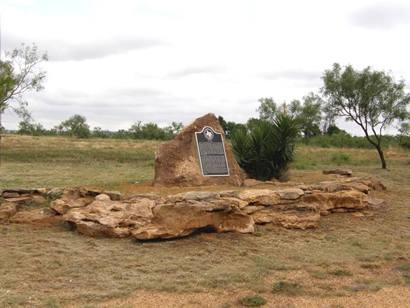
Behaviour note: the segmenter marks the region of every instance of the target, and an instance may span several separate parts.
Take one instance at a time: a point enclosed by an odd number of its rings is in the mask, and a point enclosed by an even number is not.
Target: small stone
[[[362,218],[366,216],[362,213],[360,212],[355,212],[351,214],[353,215],[352,216],[356,218]]]
[[[7,192],[3,192],[2,196],[7,199],[8,198],[16,198],[20,197],[20,194],[16,192],[9,192],[5,191]]]
[[[367,200],[368,205],[373,208],[378,208],[385,207],[387,205],[385,201],[386,200],[375,198],[369,197]]]
[[[31,198],[32,202],[38,205],[42,205],[46,203],[47,202],[46,198],[42,197],[44,196],[37,195],[33,195]]]
[[[6,202],[1,204],[0,205],[0,221],[5,221],[17,213],[18,209],[18,205],[15,203]]]
[[[63,189],[57,188],[53,188],[51,189],[47,192],[47,196],[51,199],[57,199],[61,197],[63,193]]]
[[[104,194],[100,194],[95,197],[95,200],[102,201],[110,201],[111,199],[109,195],[102,193]]]
[[[24,204],[26,201],[30,201],[31,199],[31,197],[30,196],[26,196],[24,197],[8,198],[6,200],[7,202],[11,202],[20,204]]]
[[[103,193],[109,196],[111,200],[116,201],[117,201],[121,200],[122,196],[122,194],[120,192],[116,191],[104,191]]]
[[[277,190],[276,193],[278,193],[281,198],[281,199],[290,200],[295,200],[304,195],[304,191],[302,189],[296,188],[286,188],[288,189]]]

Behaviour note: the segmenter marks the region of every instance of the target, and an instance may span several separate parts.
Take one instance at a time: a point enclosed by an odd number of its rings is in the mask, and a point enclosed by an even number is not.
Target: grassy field
[[[251,235],[205,233],[178,240],[140,243],[129,239],[110,239],[85,237],[69,231],[63,226],[48,228],[35,228],[22,225],[0,225],[0,307],[17,306],[57,307],[66,305],[76,307],[139,307],[143,306],[160,307],[237,307],[242,297],[258,295],[266,299],[268,307],[405,307],[410,294],[410,153],[397,148],[389,149],[386,154],[390,170],[380,170],[376,151],[351,149],[326,149],[301,146],[297,148],[296,159],[291,168],[290,180],[309,183],[333,178],[320,172],[324,168],[339,166],[351,168],[357,174],[370,174],[378,177],[388,186],[388,190],[374,194],[388,201],[389,207],[362,218],[356,218],[347,213],[330,215],[322,218],[321,226],[315,230],[303,231],[287,230],[268,225],[258,227],[257,232]],[[0,187],[28,187],[92,185],[120,189],[124,184],[150,180],[153,176],[153,157],[157,142],[126,140],[79,140],[55,137],[6,136],[3,140],[0,173]]]

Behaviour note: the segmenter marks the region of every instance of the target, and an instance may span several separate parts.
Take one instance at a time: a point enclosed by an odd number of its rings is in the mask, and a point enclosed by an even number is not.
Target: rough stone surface
[[[372,211],[386,207],[384,200],[374,198],[371,194],[372,189],[385,189],[381,182],[374,179],[352,178],[340,178],[334,181],[328,181],[312,185],[305,185],[298,183],[292,183],[287,186],[274,184],[269,188],[262,189],[250,188],[219,191],[192,191],[165,196],[153,193],[136,194],[125,197],[117,194],[110,195],[94,189],[78,188],[62,190],[59,199],[52,201],[49,208],[35,208],[28,209],[17,202],[3,202],[0,206],[0,221],[13,223],[44,224],[66,221],[74,226],[78,232],[89,236],[132,237],[141,240],[177,238],[205,230],[212,230],[218,232],[230,232],[249,233],[254,232],[255,224],[273,224],[286,228],[307,229],[319,226],[321,216],[339,212],[353,212],[353,217],[364,219],[373,215]],[[35,198],[39,192],[24,192],[17,198],[8,199]],[[113,196],[120,197],[120,200],[113,200]],[[49,197],[48,190],[42,193]]]
[[[2,193],[2,197],[5,198],[16,198],[20,197],[20,194],[16,192],[12,192],[6,191]]]
[[[166,143],[161,144],[155,156],[155,172],[154,185],[166,185],[191,186],[224,184],[238,186],[242,186],[245,176],[234,158],[231,148],[224,138],[224,143],[230,176],[202,176],[195,137],[195,132],[199,132],[206,126],[212,127],[216,132],[224,134],[223,130],[216,116],[211,113],[197,119],[191,124],[187,126],[172,140]]]
[[[2,221],[6,221],[11,217],[17,213],[18,209],[18,205],[15,203],[7,202],[3,202],[5,203],[0,204],[0,222]]]
[[[100,194],[96,196],[95,199],[95,200],[102,201],[107,201],[111,200],[110,196],[109,196],[106,194]]]
[[[51,218],[55,216],[55,214],[50,209],[46,208],[34,208],[36,209],[24,210],[20,211],[10,218],[10,222],[14,223],[29,224],[41,223],[46,222]]]

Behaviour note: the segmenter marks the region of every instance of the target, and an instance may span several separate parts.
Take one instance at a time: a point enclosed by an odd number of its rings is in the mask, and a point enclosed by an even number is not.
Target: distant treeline
[[[68,136],[80,138],[101,138],[124,139],[171,140],[183,127],[182,123],[173,122],[171,125],[163,128],[154,123],[143,123],[139,121],[134,124],[128,129],[123,129],[115,131],[105,130],[99,127],[91,129],[87,123],[86,118],[80,115],[75,115],[51,129],[44,128],[40,123],[36,123],[29,119],[24,120],[20,122],[18,130],[12,132],[23,135],[44,136]],[[367,141],[365,137],[353,136],[334,125],[330,125],[325,130],[314,127],[309,134],[300,133],[296,143],[308,145],[323,147],[372,148],[372,145]],[[219,121],[228,139],[238,130],[246,130],[255,126],[261,120],[253,118],[244,124],[226,121],[220,116]],[[385,135],[383,139],[383,147],[396,146],[402,146],[406,148],[410,148],[410,137],[403,134],[399,134],[395,136]]]
[[[98,127],[91,129],[87,122],[85,117],[80,115],[73,115],[73,116],[51,129],[44,128],[42,124],[34,122],[30,116],[22,120],[19,124],[18,129],[15,133],[23,135],[44,136],[67,136],[81,138],[102,138],[125,139],[137,139],[160,140],[168,140],[173,138],[179,131],[183,127],[182,123],[178,123],[174,122],[169,126],[162,128],[154,123],[146,123],[144,124],[140,121],[136,122],[127,130],[122,129],[117,131],[103,130],[102,128]]]
[[[312,126],[313,129],[307,134],[300,131],[299,136],[296,143],[320,147],[355,148],[372,149],[373,147],[365,137],[357,136],[353,136],[344,130],[341,129],[334,124],[330,124],[329,126],[322,129],[318,126]],[[258,121],[262,121],[259,119],[252,118],[245,124],[225,121],[223,117],[218,117],[228,139],[240,130],[248,130],[258,125]],[[383,135],[382,146],[385,148],[391,146],[401,146],[410,149],[410,135],[404,134],[400,130],[398,135]]]

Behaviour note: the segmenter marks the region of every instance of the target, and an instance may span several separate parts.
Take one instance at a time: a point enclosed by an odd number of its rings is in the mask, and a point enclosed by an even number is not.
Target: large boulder
[[[242,186],[244,179],[244,174],[235,159],[229,144],[224,139],[224,143],[229,172],[229,176],[203,176],[201,170],[198,154],[195,132],[200,132],[206,126],[211,127],[215,132],[220,133],[224,136],[224,132],[217,118],[214,114],[209,113],[197,119],[191,124],[187,126],[172,140],[161,145],[156,153],[155,162],[155,174],[154,185],[161,185],[195,186],[206,185],[216,185],[225,184],[237,186]]]

